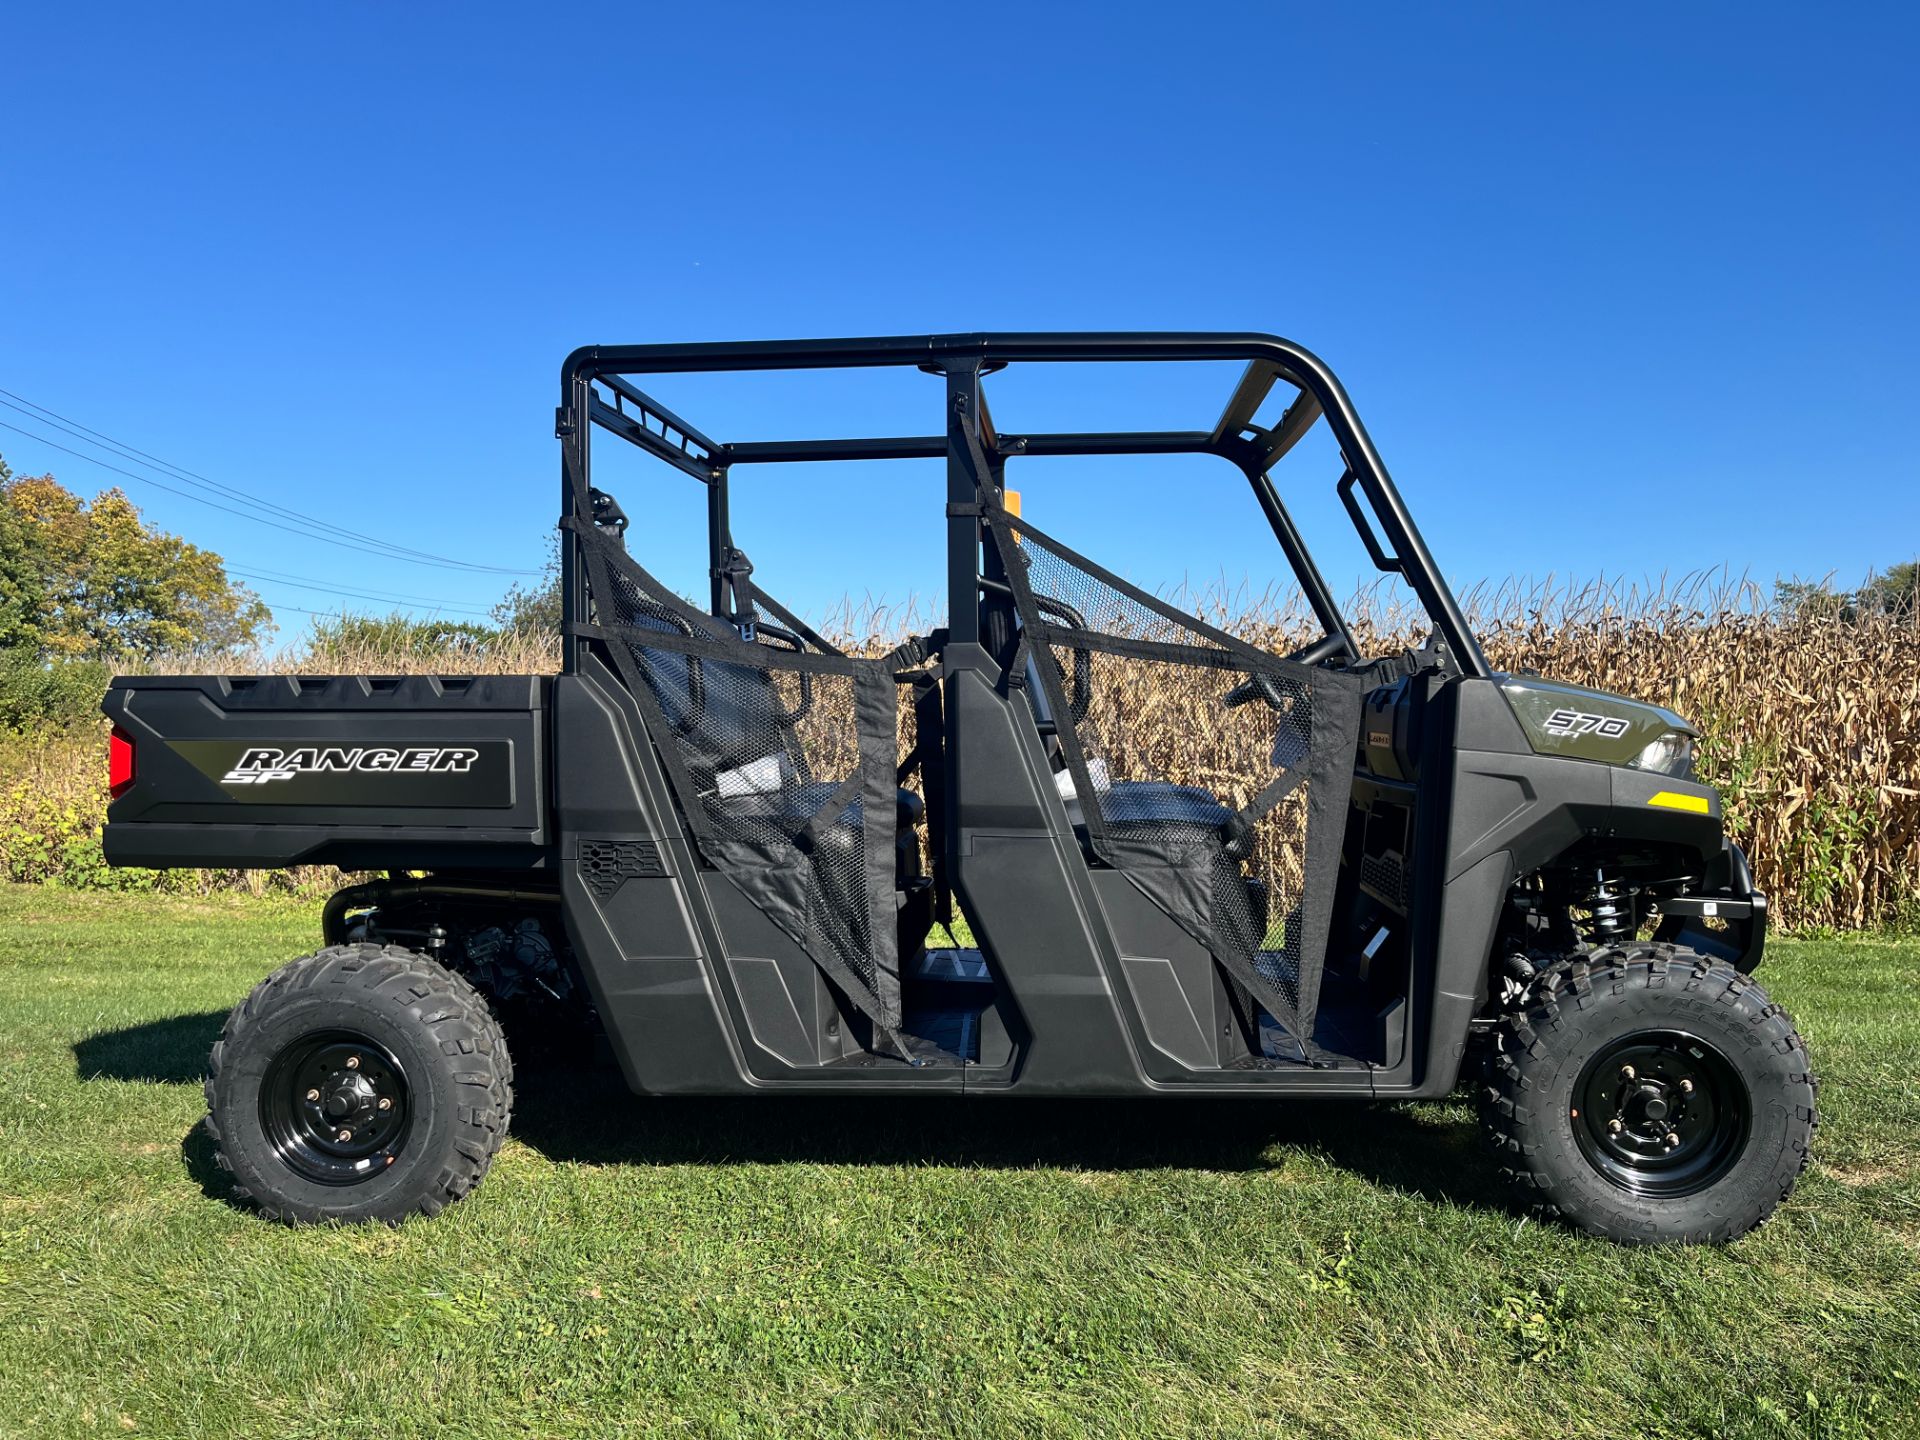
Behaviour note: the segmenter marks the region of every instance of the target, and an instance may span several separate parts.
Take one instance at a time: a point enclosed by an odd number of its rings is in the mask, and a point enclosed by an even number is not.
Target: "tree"
[[[316,619],[306,643],[310,657],[331,659],[347,668],[362,669],[405,658],[428,658],[461,653],[472,655],[484,652],[499,636],[496,631],[480,623],[435,617],[419,618],[397,611],[388,615],[346,614]]]
[[[532,586],[515,583],[490,613],[492,621],[503,631],[554,633],[558,631],[562,617],[561,572],[557,535],[550,542],[548,555],[543,565],[540,579]]]
[[[1892,567],[1884,574],[1869,581],[1867,587],[1856,593],[1856,603],[1863,609],[1871,608],[1892,614],[1912,614],[1920,602],[1920,562],[1910,561]]]
[[[1796,580],[1775,582],[1775,599],[1780,609],[1794,615],[1826,615],[1851,623],[1866,617],[1884,615],[1912,618],[1920,609],[1920,562],[1910,561],[1890,567],[1885,573],[1872,577],[1857,591],[1835,591],[1830,579],[1817,582]]]
[[[249,589],[228,579],[222,557],[144,522],[137,507],[118,489],[103,490],[90,504],[48,475],[17,477],[0,461],[0,647],[47,657],[124,657],[183,651],[232,649],[250,644],[271,620],[271,612]]]

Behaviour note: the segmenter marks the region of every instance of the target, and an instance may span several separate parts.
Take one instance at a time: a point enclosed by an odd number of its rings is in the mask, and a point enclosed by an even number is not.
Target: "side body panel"
[[[760,1089],[1104,1096],[1214,1092],[1281,1094],[1372,1093],[1367,1070],[1222,1066],[1216,1035],[1230,1025],[1211,960],[1120,876],[1088,868],[1060,802],[1023,695],[999,691],[989,662],[951,664],[947,685],[951,795],[946,841],[955,889],[998,984],[999,1003],[981,1019],[999,1042],[981,1048],[1001,1063],[913,1066],[868,1055],[862,1017],[842,1006],[806,955],[700,858],[683,836],[635,706],[610,674],[590,658],[579,674],[556,680],[554,707],[560,879],[569,933],[628,1083],[641,1093],[737,1093]],[[621,853],[613,874],[599,858],[611,846]]]
[[[1537,754],[1495,680],[1464,676],[1447,684],[1426,739],[1420,800],[1423,838],[1430,861],[1416,866],[1414,885],[1415,942],[1412,998],[1417,1045],[1404,1074],[1380,1074],[1380,1093],[1424,1097],[1444,1096],[1455,1085],[1472,1017],[1483,1001],[1491,950],[1510,888],[1517,878],[1554,861],[1583,841],[1653,842],[1692,849],[1703,869],[1723,846],[1718,796],[1706,786],[1565,755]],[[1685,814],[1648,804],[1654,793],[1679,789],[1706,798],[1706,810]]]

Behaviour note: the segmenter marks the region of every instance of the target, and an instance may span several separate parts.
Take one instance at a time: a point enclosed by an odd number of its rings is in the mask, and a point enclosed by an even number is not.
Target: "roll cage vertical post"
[[[992,483],[980,435],[980,364],[975,360],[962,362],[945,371],[947,398],[947,463],[949,638],[956,646],[979,643],[979,572],[981,524],[976,508],[981,497],[989,492]]]
[[[579,515],[576,496],[587,491],[591,481],[588,406],[591,372],[573,366],[570,360],[563,374],[561,403],[556,412],[556,435],[562,444],[561,544],[562,673],[578,674],[589,643],[575,628],[589,619],[586,570],[580,559],[579,546],[569,526],[591,520]]]
[[[708,482],[707,503],[709,546],[710,608],[715,615],[725,614],[730,601],[727,562],[732,545],[729,508],[728,469],[723,466],[716,469],[713,479]]]
[[[557,432],[563,442],[563,525],[592,522],[575,514],[575,497],[590,485],[590,425],[599,424],[709,485],[709,538],[713,569],[720,571],[729,539],[726,481],[730,466],[746,463],[909,458],[947,459],[949,504],[970,504],[1010,456],[1214,453],[1241,468],[1327,636],[1298,658],[1317,660],[1355,651],[1353,637],[1269,476],[1270,468],[1323,416],[1351,476],[1378,522],[1388,548],[1377,557],[1407,580],[1463,671],[1485,677],[1491,669],[1340,382],[1316,356],[1289,341],[1259,333],[1073,333],[943,335],[776,342],[584,347],[565,361]],[[911,365],[944,375],[948,411],[942,435],[717,444],[684,423],[622,377],[653,373],[885,367]],[[998,435],[983,426],[980,375],[1009,362],[1224,361],[1247,361],[1241,381],[1212,431]],[[978,517],[950,516],[947,553],[952,639],[978,640]],[[563,619],[568,628],[564,667],[576,670],[586,644],[572,628],[588,617],[584,577],[571,536],[563,546]],[[1253,423],[1260,404],[1279,380],[1301,392],[1273,427]],[[716,574],[711,588],[716,612],[724,609],[724,580]],[[610,406],[593,394],[596,381],[615,394]],[[1364,540],[1371,534],[1355,508]]]

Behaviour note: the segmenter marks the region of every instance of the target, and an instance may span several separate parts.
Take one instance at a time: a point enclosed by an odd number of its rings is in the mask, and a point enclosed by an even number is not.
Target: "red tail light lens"
[[[135,777],[135,761],[133,738],[115,726],[111,733],[109,745],[109,779],[110,797],[117,798],[133,785]]]

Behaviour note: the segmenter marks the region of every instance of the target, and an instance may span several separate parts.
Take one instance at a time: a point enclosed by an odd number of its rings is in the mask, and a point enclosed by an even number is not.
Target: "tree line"
[[[63,486],[52,474],[17,476],[0,457],[0,650],[11,662],[76,660],[122,662],[164,655],[229,654],[250,651],[266,639],[275,622],[270,606],[229,572],[221,555],[150,524],[121,489],[106,489],[88,500]],[[473,646],[505,631],[553,630],[559,621],[558,559],[553,551],[538,582],[514,585],[491,610],[491,624],[404,615],[316,617],[315,633],[334,645],[362,643],[424,654],[437,646]]]

